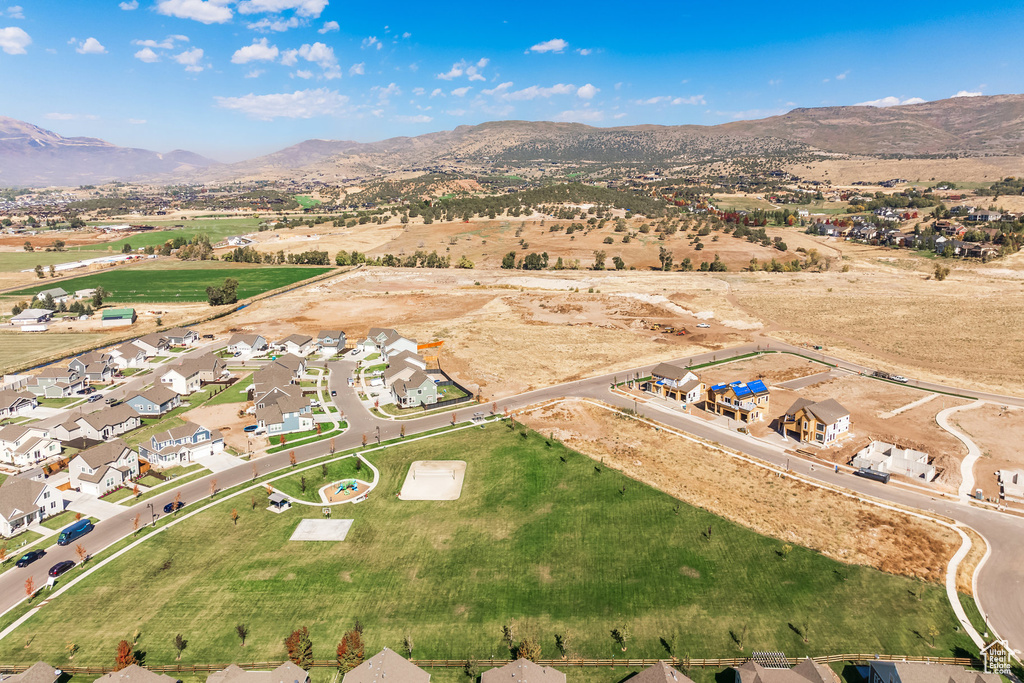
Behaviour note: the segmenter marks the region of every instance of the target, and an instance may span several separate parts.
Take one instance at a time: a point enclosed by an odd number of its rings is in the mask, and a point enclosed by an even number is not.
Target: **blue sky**
[[[597,126],[707,124],[779,114],[796,107],[863,104],[889,105],[962,95],[1024,92],[1024,70],[1018,66],[1018,37],[1024,28],[1024,5],[994,0],[977,9],[961,2],[765,3],[761,2],[589,3],[536,2],[459,4],[314,0],[0,0],[0,114],[29,121],[63,134],[101,137],[117,144],[166,151],[180,147],[229,162],[273,151],[309,138],[375,140],[503,119],[577,121]]]

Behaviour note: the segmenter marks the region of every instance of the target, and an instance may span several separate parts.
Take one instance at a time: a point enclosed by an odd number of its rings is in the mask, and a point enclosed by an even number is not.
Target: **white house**
[[[653,393],[691,405],[700,402],[703,398],[705,386],[696,375],[685,368],[667,363],[661,363],[652,370],[651,380],[644,385],[644,389]]]
[[[133,407],[123,403],[112,408],[102,410],[84,415],[74,420],[82,429],[82,436],[94,440],[107,440],[118,436],[137,428],[141,425],[140,417]]]
[[[224,448],[223,437],[219,431],[209,429],[190,422],[186,423],[155,435],[147,442],[140,444],[139,455],[147,460],[156,468],[163,469],[193,461],[198,458],[222,452]]]
[[[0,428],[0,462],[19,467],[27,467],[32,466],[61,453],[61,444],[52,438],[48,429],[37,427],[33,425],[11,425]]]
[[[317,335],[316,343],[320,353],[324,356],[333,356],[343,351],[346,344],[346,337],[344,332],[339,330],[320,330]]]
[[[156,356],[169,349],[169,343],[167,339],[158,333],[152,333],[136,339],[131,344],[143,350],[147,359]]]
[[[262,335],[254,334],[235,334],[229,340],[227,346],[227,350],[232,353],[252,354],[250,353],[265,351],[268,347],[267,341]]]
[[[180,327],[175,327],[160,333],[163,337],[167,339],[170,345],[176,347],[190,347],[199,343],[200,339],[199,333],[194,330]]]
[[[30,411],[38,405],[38,400],[34,395],[26,391],[4,390],[0,390],[0,419],[12,418],[21,415]]]
[[[28,525],[63,511],[63,500],[58,490],[44,481],[22,477],[8,477],[0,486],[0,535],[10,537],[26,529]]]
[[[378,352],[380,352],[385,362],[387,362],[390,356],[404,351],[408,351],[414,354],[418,351],[418,345],[416,341],[404,337],[395,330],[390,328],[371,328],[369,332],[369,338],[375,345]]]
[[[128,342],[110,351],[111,362],[114,366],[120,369],[131,368],[138,368],[143,366],[147,357],[146,352],[135,344]]]
[[[54,310],[30,308],[24,310],[12,317],[10,321],[12,325],[32,325],[44,323],[51,321]]]
[[[72,296],[61,287],[47,289],[39,292],[35,296],[35,300],[41,301],[45,300],[48,294],[52,299],[55,304],[66,303],[71,300]]]
[[[129,448],[124,441],[118,438],[81,451],[69,464],[70,482],[72,487],[82,492],[100,496],[129,482],[139,476],[139,463],[137,453]]]
[[[202,385],[199,367],[186,362],[165,369],[159,376],[160,384],[181,395],[189,395],[200,390]]]

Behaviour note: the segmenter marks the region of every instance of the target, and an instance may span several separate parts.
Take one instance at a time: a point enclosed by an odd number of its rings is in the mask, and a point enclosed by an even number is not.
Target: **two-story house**
[[[78,373],[66,367],[50,366],[43,369],[39,374],[29,381],[27,389],[36,396],[47,398],[64,398],[73,396],[84,391],[86,386],[85,381]]]
[[[100,496],[131,481],[139,476],[139,462],[137,453],[129,448],[122,439],[117,438],[82,451],[69,462],[70,483],[72,487],[84,493]]]
[[[368,339],[373,342],[376,349],[381,355],[384,361],[387,362],[391,355],[399,353],[403,351],[408,351],[415,354],[418,350],[418,345],[416,341],[404,337],[395,330],[390,328],[371,328],[368,335]]]
[[[312,337],[308,335],[295,333],[290,335],[277,343],[276,346],[285,352],[294,355],[304,357],[314,349],[314,342]]]
[[[255,413],[258,427],[266,430],[268,436],[313,430],[315,424],[311,404],[308,398],[301,395],[301,389],[296,386],[297,391],[271,391],[264,395],[256,402]]]
[[[0,486],[0,535],[8,538],[27,529],[28,525],[63,511],[63,500],[58,490],[44,481],[23,477],[8,477]]]
[[[30,424],[26,425],[11,425],[0,428],[0,462],[21,468],[35,465],[61,453],[61,444],[52,438],[48,429]]]
[[[803,443],[814,444],[827,447],[832,445],[839,439],[847,435],[850,427],[850,412],[834,399],[829,399],[819,402],[814,402],[808,399],[801,398],[796,400],[780,419],[782,433],[797,439]]]
[[[109,354],[92,351],[76,357],[69,362],[68,368],[91,383],[106,383],[111,381],[117,368],[113,363],[113,357]]]
[[[144,351],[147,359],[157,356],[168,351],[170,345],[167,339],[159,333],[150,333],[133,341],[132,344]]]
[[[139,455],[158,469],[164,469],[193,461],[198,458],[222,452],[224,447],[223,438],[219,431],[206,428],[190,422],[186,423],[155,435],[139,446]]]
[[[696,375],[686,368],[667,363],[661,363],[653,369],[650,381],[646,382],[642,387],[645,390],[666,398],[686,403],[688,405],[700,402],[703,398],[705,386]]]
[[[180,395],[168,387],[158,385],[128,397],[123,403],[134,408],[139,415],[146,417],[160,416],[178,407],[181,403]]]
[[[437,384],[427,374],[420,370],[414,370],[407,379],[395,379],[390,386],[394,402],[401,407],[406,408],[424,405],[431,405],[437,402],[438,393]]]
[[[141,348],[130,342],[128,342],[110,351],[111,359],[112,364],[119,369],[143,367],[147,357],[146,352]]]
[[[344,351],[346,344],[346,337],[344,332],[339,330],[320,330],[317,335],[316,343],[320,353],[324,356],[333,356]]]
[[[770,392],[761,380],[757,380],[747,383],[738,381],[726,384],[720,384],[714,385],[707,390],[707,396],[704,403],[705,409],[728,418],[749,423],[759,421],[765,418],[769,408]]]

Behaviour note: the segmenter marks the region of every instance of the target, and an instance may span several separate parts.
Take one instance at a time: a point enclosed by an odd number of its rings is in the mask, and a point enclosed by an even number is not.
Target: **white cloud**
[[[24,19],[23,7],[18,5],[14,5],[7,8],[6,11],[7,16],[12,19]]]
[[[130,118],[126,121],[132,125],[143,125],[147,123],[147,120],[141,119]]]
[[[131,1],[121,2],[119,4],[120,9],[127,11],[131,11],[137,9],[139,5],[138,0],[129,0]]]
[[[564,111],[554,117],[553,121],[572,122],[599,122],[604,120],[604,112],[600,110],[586,109],[572,110]]]
[[[60,120],[64,121],[71,120],[97,120],[99,117],[95,115],[88,114],[54,113],[46,113],[44,117],[49,120]]]
[[[80,54],[104,54],[108,51],[98,40],[93,37],[89,37],[76,48],[76,52]]]
[[[206,67],[201,64],[204,54],[204,50],[200,48],[193,48],[173,56],[173,59],[186,67],[186,71],[197,73],[203,71]]]
[[[903,99],[893,96],[889,96],[880,99],[858,103],[853,106],[859,106],[876,107],[880,108],[913,104],[925,102],[922,98],[915,97]]]
[[[306,119],[318,116],[336,115],[343,112],[349,99],[336,91],[321,88],[303,90],[287,93],[256,95],[251,93],[240,97],[227,97],[219,96],[214,98],[218,107],[242,112],[252,118],[269,121],[278,118],[301,118]]]
[[[639,100],[632,100],[635,105],[659,105],[663,104],[680,105],[705,105],[706,103],[703,95],[696,95],[688,97],[658,96]]]
[[[436,75],[438,79],[447,80],[453,80],[458,77],[465,76],[471,81],[484,81],[487,79],[479,72],[489,64],[489,58],[481,58],[473,64],[464,59],[454,63],[449,71],[445,73]]]
[[[444,94],[441,88],[436,88],[431,92],[430,97],[433,98],[439,96],[444,96]]]
[[[133,45],[143,47],[165,49],[173,49],[175,42],[189,42],[189,37],[182,35],[170,35],[161,41],[149,39],[145,40],[135,40],[131,41]]]
[[[473,88],[469,86],[457,88],[451,91],[451,95],[458,97],[463,97]]]
[[[368,48],[376,46],[378,50],[381,49],[382,45],[376,36],[371,36],[366,38],[362,42],[362,48]]]
[[[405,116],[396,116],[395,121],[403,123],[408,123],[419,124],[432,122],[433,118],[431,116],[420,114],[421,115]]]
[[[305,21],[293,16],[287,19],[278,18],[273,20],[269,18],[264,18],[258,21],[247,24],[247,28],[264,33],[269,32],[284,32],[297,27],[305,25]]]
[[[543,53],[550,52],[561,53],[569,46],[568,42],[560,38],[556,38],[536,44],[530,47],[527,52]]]
[[[340,24],[336,21],[328,21],[317,32],[321,34],[325,34],[329,32],[335,32],[340,31]]]
[[[952,98],[973,97],[978,97],[983,95],[983,93],[979,91],[972,91],[960,90],[955,94],[951,96]]]
[[[580,87],[577,91],[577,96],[583,99],[592,99],[600,90],[588,82],[586,85]]]
[[[153,63],[160,60],[160,56],[149,47],[145,47],[134,54],[134,57],[145,63]]]
[[[782,80],[780,79],[770,79],[767,83],[771,86],[775,86],[781,84]]]
[[[592,54],[595,50],[588,48],[579,48],[575,51],[582,56],[588,56]]]
[[[621,113],[617,113],[612,117],[615,119],[621,119],[626,117],[628,115],[627,114],[623,112]]]
[[[848,70],[835,76],[836,80],[845,80],[848,75],[850,72],[850,70]]]
[[[401,89],[396,83],[392,82],[387,87],[378,86],[374,86],[371,90],[377,94],[378,100],[381,104],[387,104],[389,101],[391,96],[396,96],[401,95]]]
[[[235,64],[245,64],[254,61],[275,61],[279,55],[279,50],[276,46],[268,44],[268,38],[263,38],[235,51],[230,61]]]
[[[20,29],[15,26],[11,26],[4,29],[0,29],[0,49],[9,54],[26,54],[25,48],[32,44],[32,38],[26,33],[24,29]]]
[[[225,23],[231,20],[233,13],[228,5],[231,0],[158,0],[156,7],[157,12],[163,15],[186,19],[191,19],[208,25],[213,24]]]
[[[297,70],[292,76],[297,77],[303,79],[311,79],[314,75],[312,71],[304,70]]]
[[[577,88],[571,84],[558,84],[548,87],[544,87],[535,85],[515,91],[510,90],[513,82],[505,82],[492,89],[482,91],[484,95],[492,96],[502,101],[520,101],[549,98],[555,95],[564,95],[573,94]]]
[[[401,35],[403,39],[407,39],[411,37],[413,35],[409,32],[405,32]]]
[[[688,97],[677,97],[672,100],[672,105],[703,105],[707,104],[703,95],[695,95]]]
[[[412,93],[417,96],[421,96],[425,94],[426,92],[424,88],[420,87],[416,87],[412,89]]]
[[[262,69],[251,69],[244,77],[248,79],[251,78],[257,78],[266,72]]]
[[[349,76],[360,75],[365,75],[365,62],[360,62],[352,65],[349,70]]]
[[[337,62],[333,48],[321,42],[314,42],[316,43],[302,45],[299,50],[299,56],[308,61],[316,64],[322,68],[327,69],[337,64]]]
[[[317,18],[328,4],[328,0],[242,0],[238,5],[238,13],[245,14],[270,13],[277,14],[286,11],[293,10],[297,16]]]

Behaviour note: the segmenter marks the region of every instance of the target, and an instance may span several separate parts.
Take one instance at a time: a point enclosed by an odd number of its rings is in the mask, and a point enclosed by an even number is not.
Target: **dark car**
[[[45,555],[45,551],[41,549],[30,551],[23,555],[16,563],[16,567],[22,568],[27,566]]]
[[[337,395],[336,389],[331,391],[331,396],[334,397]]]
[[[168,503],[164,506],[163,510],[165,514],[169,514],[175,512],[175,511],[184,507],[186,503],[180,501]]]
[[[48,573],[50,577],[58,577],[75,567],[75,562],[68,560],[56,564],[51,567]]]

